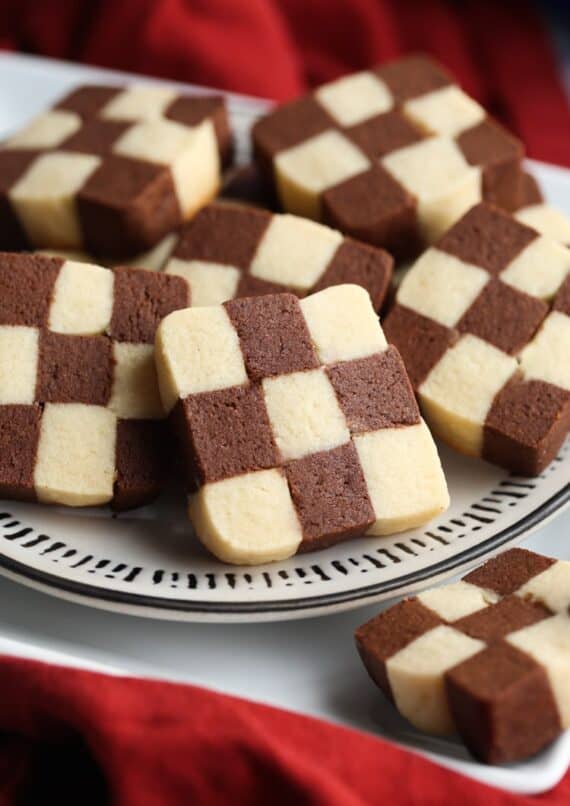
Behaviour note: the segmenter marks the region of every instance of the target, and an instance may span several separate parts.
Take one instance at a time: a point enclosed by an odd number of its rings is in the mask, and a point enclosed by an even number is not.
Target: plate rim
[[[480,543],[405,575],[354,589],[321,594],[317,596],[277,600],[232,601],[220,602],[165,597],[112,589],[67,578],[23,563],[0,552],[0,572],[41,588],[52,595],[65,595],[85,605],[102,606],[125,613],[169,618],[167,614],[175,613],[187,618],[193,615],[198,617],[229,618],[251,615],[280,618],[306,616],[319,616],[336,607],[358,606],[356,602],[371,603],[374,599],[387,598],[391,592],[421,586],[422,581],[439,581],[452,575],[455,570],[475,563],[482,555],[489,556],[506,543],[527,535],[546,521],[563,512],[570,503],[570,481],[536,508]]]

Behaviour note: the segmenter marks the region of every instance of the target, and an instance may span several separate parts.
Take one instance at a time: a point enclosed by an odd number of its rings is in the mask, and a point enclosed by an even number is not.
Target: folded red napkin
[[[471,781],[377,738],[317,720],[194,687],[146,680],[111,677],[7,657],[0,660],[0,804],[24,803],[55,806],[72,802],[84,806],[106,803],[142,806],[189,804],[284,804],[358,806],[366,804],[452,804],[498,806],[519,803],[568,804],[570,800],[570,775],[554,790],[539,798],[518,798]]]
[[[424,0],[420,3],[397,0],[174,0],[53,0],[48,3],[32,0],[4,0],[0,5],[0,46],[40,54],[210,85],[277,99],[291,98],[311,85],[418,49],[431,53],[448,66],[470,92],[515,131],[526,142],[530,156],[570,166],[570,111],[560,80],[553,46],[533,0],[465,0],[459,4],[443,0]]]

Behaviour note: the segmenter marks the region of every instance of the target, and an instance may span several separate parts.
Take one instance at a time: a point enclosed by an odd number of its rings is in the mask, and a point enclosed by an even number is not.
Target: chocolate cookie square
[[[457,583],[424,592],[380,613],[356,631],[356,645],[370,676],[402,714],[420,731],[437,734],[458,733],[474,756],[487,763],[517,762],[539,752],[570,725],[570,699],[566,682],[570,671],[570,620],[568,612],[570,564],[521,549],[511,549],[484,564]]]
[[[39,248],[85,250],[93,254],[117,258],[131,257],[157,243],[165,234],[190,217],[217,193],[221,180],[221,167],[231,159],[231,140],[224,100],[220,97],[187,97],[167,88],[138,85],[130,87],[80,87],[3,143],[0,159],[2,165],[0,247],[6,249]]]
[[[435,432],[460,452],[484,458],[523,475],[538,475],[558,452],[570,428],[568,401],[570,394],[570,306],[567,299],[570,286],[570,251],[492,205],[482,204],[473,208],[413,264],[397,291],[395,303],[386,320],[385,332],[401,353],[427,420]]]
[[[163,314],[190,304],[190,291],[184,279],[132,269],[114,271],[93,265],[42,256],[0,254],[0,283],[4,290],[0,323],[0,440],[1,446],[0,493],[6,497],[76,506],[110,505],[117,510],[142,505],[157,495],[164,483],[165,412],[160,401],[154,362],[153,334]]]
[[[393,533],[423,523],[448,506],[447,490],[433,441],[422,421],[401,359],[394,348],[388,348],[367,292],[357,285],[336,285],[300,300],[290,293],[230,301],[221,306],[199,307],[172,313],[159,326],[156,343],[159,380],[164,407],[171,413],[175,436],[191,467],[191,476],[199,488],[190,495],[189,514],[199,538],[219,558],[232,563],[261,563],[324,547],[348,537]]]

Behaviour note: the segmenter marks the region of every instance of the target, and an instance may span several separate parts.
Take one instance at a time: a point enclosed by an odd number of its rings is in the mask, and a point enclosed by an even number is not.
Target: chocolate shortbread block
[[[401,258],[418,252],[422,244],[438,237],[470,207],[483,198],[512,210],[519,204],[522,146],[456,85],[451,76],[429,58],[414,56],[375,69],[350,75],[320,87],[314,93],[277,108],[255,124],[252,132],[257,162],[287,211],[325,222],[360,240],[383,246]]]
[[[400,350],[424,413],[432,430],[460,452],[481,457],[524,475],[538,475],[556,455],[570,428],[570,250],[494,207],[483,204],[473,208],[413,265],[398,289],[396,301],[384,323],[387,339]]]
[[[483,762],[494,763],[518,761],[537,753],[570,725],[570,562],[559,561],[521,549],[511,549],[484,564],[457,583],[428,591],[403,601],[364,624],[356,632],[357,649],[371,677],[402,714],[420,731],[437,734],[450,734],[457,731],[470,751]]]
[[[0,497],[79,506],[110,504],[118,511],[149,502],[160,490],[164,479],[165,439],[169,438],[156,379],[153,342],[157,325],[163,316],[190,303],[190,291],[184,279],[128,268],[112,270],[46,256],[4,253],[0,255]]]
[[[323,225],[292,215],[274,214],[236,203],[218,202],[206,206],[189,222],[160,241],[154,249],[131,260],[128,264],[184,277],[191,287],[193,306],[203,306],[219,304],[232,298],[290,291],[301,297],[332,285],[354,283],[361,285],[369,292],[374,308],[378,311],[384,302],[392,275],[393,259],[383,250],[344,237],[337,231]],[[88,255],[74,255],[75,259],[89,260]]]
[[[299,551],[319,549],[347,538],[365,534],[382,535],[418,526],[444,510],[448,504],[448,494],[437,452],[429,431],[422,420],[398,350],[388,347],[366,290],[356,285],[337,285],[302,299],[288,293],[236,299],[217,306],[190,309],[168,315],[157,331],[156,354],[160,391],[180,444],[188,457],[196,492],[190,497],[189,514],[199,538],[221,560],[236,563],[260,563],[289,557]]]
[[[560,210],[546,203],[541,190],[536,180],[532,175],[525,173],[522,178],[522,190],[520,206],[514,214],[518,220],[554,240],[558,241],[564,245],[570,248],[570,218]]]
[[[230,157],[231,141],[223,98],[181,96],[175,90],[149,86],[133,86],[128,88],[87,86],[78,88],[50,110],[31,121],[29,125],[0,145],[0,249],[52,248],[86,250],[89,254],[126,258],[155,245],[161,237],[187,219],[215,196],[220,185],[221,164]]]

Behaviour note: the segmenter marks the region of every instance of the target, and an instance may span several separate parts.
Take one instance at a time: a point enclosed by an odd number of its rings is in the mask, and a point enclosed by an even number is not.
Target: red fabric
[[[374,737],[287,712],[188,686],[102,676],[5,657],[0,664],[0,806],[14,803],[51,804],[80,803],[84,806],[105,803],[139,806],[157,806],[183,804],[297,804],[301,806],[358,806],[366,804],[444,804],[499,806],[540,802],[552,806],[570,803],[570,777],[542,798],[517,798],[466,779]]]
[[[291,98],[308,87],[349,71],[361,68],[416,50],[430,52],[447,65],[459,78],[465,87],[524,139],[532,157],[570,165],[570,109],[561,86],[551,44],[531,0],[464,0],[460,3],[449,0],[239,0],[53,0],[2,0],[0,7],[0,46],[24,51],[205,84],[281,100]]]

